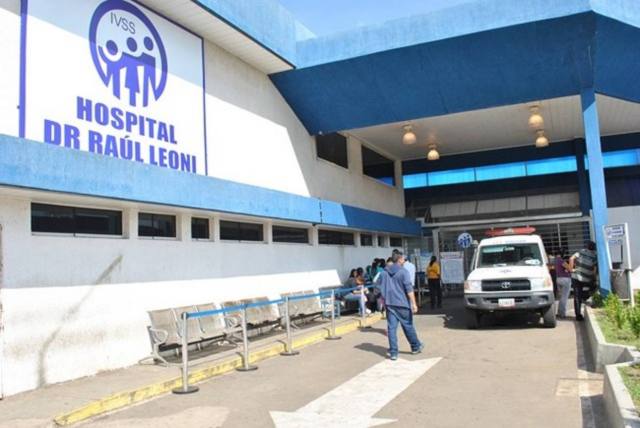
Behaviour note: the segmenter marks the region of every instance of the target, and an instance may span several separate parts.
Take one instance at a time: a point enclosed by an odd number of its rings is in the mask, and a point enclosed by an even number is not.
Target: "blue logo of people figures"
[[[466,249],[470,247],[472,243],[472,237],[469,233],[465,232],[458,236],[457,241],[458,244],[461,248]]]
[[[102,81],[117,98],[128,102],[133,107],[140,106],[147,107],[152,100],[158,100],[165,89],[167,78],[167,57],[163,43],[157,30],[148,17],[136,6],[123,0],[106,0],[97,7],[91,19],[89,34],[90,49],[93,62]]]

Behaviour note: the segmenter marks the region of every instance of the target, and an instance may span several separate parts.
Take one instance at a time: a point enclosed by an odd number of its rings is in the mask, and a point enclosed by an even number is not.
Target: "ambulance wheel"
[[[476,311],[472,309],[466,309],[466,324],[468,329],[478,329],[480,325],[480,322],[481,314]]]
[[[542,312],[543,324],[544,328],[555,328],[556,326],[556,322],[555,305],[552,304]]]

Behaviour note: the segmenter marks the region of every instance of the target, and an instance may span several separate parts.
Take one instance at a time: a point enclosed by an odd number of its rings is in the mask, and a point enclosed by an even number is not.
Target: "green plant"
[[[618,329],[622,329],[624,325],[625,321],[625,314],[622,302],[616,294],[610,293],[605,300],[605,309],[607,316],[611,322],[615,324]]]
[[[603,307],[604,305],[604,299],[598,290],[593,294],[592,299],[592,307],[597,308]]]
[[[640,338],[640,306],[631,307],[627,308],[627,317],[629,324],[631,330],[636,338]]]

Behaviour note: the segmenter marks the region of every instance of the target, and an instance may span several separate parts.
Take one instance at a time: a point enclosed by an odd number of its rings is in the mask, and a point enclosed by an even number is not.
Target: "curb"
[[[587,306],[585,310],[586,325],[590,351],[596,364],[596,371],[604,373],[603,399],[605,410],[606,419],[610,427],[640,428],[640,416],[618,370],[621,367],[630,366],[634,361],[638,360],[640,355],[635,347],[611,343],[607,342],[597,320],[594,310]]]
[[[68,426],[112,411],[119,410],[152,398],[169,393],[172,389],[182,387],[182,380],[179,376],[169,380],[148,385],[132,390],[116,393],[90,403],[74,410],[54,416],[53,422],[58,426]],[[230,372],[244,365],[240,356],[221,361],[209,366],[190,371],[189,378],[189,384],[196,383]],[[277,343],[251,352],[249,358],[250,363],[256,362],[277,356],[285,350],[285,343]],[[321,342],[330,334],[327,329],[323,328],[313,333],[293,339],[293,347],[297,349]],[[356,331],[361,325],[360,319],[347,322],[336,326],[336,334],[341,335]],[[383,319],[380,314],[375,314],[367,318],[365,325],[369,326]]]
[[[597,322],[596,314],[592,308],[585,306],[585,315],[588,339],[590,351],[595,363],[597,372],[602,373],[607,365],[615,364],[633,361],[638,357],[638,352],[635,347],[611,343],[607,342]]]
[[[619,372],[619,368],[629,366],[633,363],[627,363],[608,365],[605,368],[604,385],[603,397],[607,419],[611,427],[640,428],[640,416]]]

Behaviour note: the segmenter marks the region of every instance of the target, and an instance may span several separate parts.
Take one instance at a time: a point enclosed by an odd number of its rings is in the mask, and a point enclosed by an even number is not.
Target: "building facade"
[[[390,253],[390,244],[417,232],[416,222],[404,219],[404,198],[398,160],[396,185],[385,184],[362,173],[362,141],[348,137],[346,168],[317,157],[315,142],[265,73],[270,61],[291,68],[263,47],[250,46],[268,59],[255,61],[253,65],[175,20],[181,16],[176,12],[170,17],[143,4],[125,1],[68,1],[62,2],[3,0],[0,6],[1,47],[3,63],[0,79],[0,162],[3,176],[0,191],[1,260],[0,289],[0,396],[136,363],[149,352],[147,310],[262,296],[275,297],[284,292],[341,284],[351,267],[362,266]],[[224,25],[208,12],[195,5],[204,25]],[[118,51],[132,50],[128,43],[138,45],[137,53],[151,45],[146,57],[129,52],[117,59]],[[337,230],[347,236],[344,242],[334,236]]]

